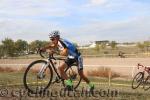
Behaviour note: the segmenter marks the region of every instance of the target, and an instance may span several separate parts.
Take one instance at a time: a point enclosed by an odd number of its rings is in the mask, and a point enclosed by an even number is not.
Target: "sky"
[[[48,35],[51,31],[55,30],[59,30],[61,33],[61,37],[69,40],[75,42],[83,44],[91,41],[102,40],[110,40],[110,41],[114,40],[118,42],[128,42],[139,41],[150,40],[150,0],[0,0],[0,42],[6,38],[11,38],[14,40],[21,39],[29,41],[40,40],[49,40]]]

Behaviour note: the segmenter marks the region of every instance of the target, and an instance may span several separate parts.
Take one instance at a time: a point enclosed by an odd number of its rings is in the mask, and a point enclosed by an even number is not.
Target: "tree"
[[[47,45],[51,42],[47,41],[42,41],[42,46],[41,44],[42,47]]]
[[[137,46],[141,51],[144,51],[144,46],[145,48],[144,44],[143,44],[139,42],[138,41]]]
[[[115,41],[112,41],[110,44],[111,48],[114,49],[116,48],[117,44]]]
[[[100,49],[100,45],[98,44],[96,44],[95,49],[98,53]]]
[[[106,47],[106,43],[103,43],[100,45],[101,49],[105,49]]]
[[[144,43],[143,44],[147,51],[149,51],[150,43],[150,41],[144,41]]]
[[[17,51],[18,54],[19,52],[19,55],[25,52],[26,50],[27,52],[28,45],[27,41],[25,41],[20,39],[15,42],[15,47]]]
[[[4,55],[4,52],[3,47],[4,46],[0,45],[0,57],[1,59]]]
[[[15,45],[13,40],[9,38],[6,38],[6,39],[2,41],[3,51],[4,49],[4,55],[8,56],[12,56],[11,57],[15,55]]]
[[[45,41],[35,40],[36,41],[32,41],[29,45],[29,50],[33,52],[37,52],[37,49],[42,47],[48,44],[50,42]]]

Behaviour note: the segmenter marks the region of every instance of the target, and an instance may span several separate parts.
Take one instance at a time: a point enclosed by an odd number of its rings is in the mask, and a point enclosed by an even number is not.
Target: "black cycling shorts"
[[[77,63],[77,66],[78,70],[83,70],[83,67],[78,66],[80,65],[78,59],[72,58],[67,58],[65,61],[65,63],[69,66],[67,67],[71,67],[74,63]]]

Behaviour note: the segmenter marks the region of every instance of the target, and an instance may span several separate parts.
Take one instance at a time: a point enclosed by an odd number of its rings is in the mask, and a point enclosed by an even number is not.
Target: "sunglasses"
[[[54,41],[56,39],[54,38],[50,38],[51,41]]]

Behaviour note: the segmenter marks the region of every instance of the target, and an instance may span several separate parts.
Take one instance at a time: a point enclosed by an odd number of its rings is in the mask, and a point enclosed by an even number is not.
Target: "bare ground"
[[[150,66],[150,58],[84,58],[84,65],[87,65],[85,66],[84,67],[85,72],[91,70],[98,70],[96,69],[101,67],[106,68],[107,67],[111,68],[111,70],[126,76],[133,76],[138,71],[137,68],[133,68],[136,67],[137,63],[140,63],[147,66]],[[29,64],[34,61],[38,59],[1,59],[0,62],[0,64]],[[19,69],[19,68],[26,67],[26,65],[11,65],[11,67]],[[0,67],[6,67],[4,66],[4,65],[0,65]],[[7,67],[9,66],[10,68],[10,65],[5,66]],[[94,65],[99,65],[97,66],[93,66]],[[59,61],[58,64],[60,64]],[[90,66],[91,64],[92,66]]]
[[[117,97],[112,97],[114,98],[108,97],[103,97],[99,96],[98,98],[92,97],[72,97],[66,97],[62,98],[62,97],[55,98],[55,97],[51,99],[50,97],[46,98],[44,97],[38,98],[40,97],[31,97],[31,98],[27,96],[27,97],[23,95],[23,97],[20,97],[20,95],[18,91],[18,89],[24,89],[24,87],[19,87],[19,88],[15,86],[13,88],[11,87],[6,87],[7,88],[9,93],[12,93],[13,89],[15,94],[16,95],[12,94],[8,95],[9,96],[5,98],[1,97],[0,96],[0,100],[42,100],[40,99],[47,100],[65,100],[63,99],[70,100],[74,100],[78,99],[83,100],[100,100],[98,99],[107,100],[149,100],[149,91],[143,91],[145,90],[138,88],[140,89],[132,90],[131,87],[120,87],[122,86],[114,87],[104,87],[108,85],[96,85],[97,89],[117,89],[119,92],[119,96]],[[127,75],[131,76],[133,71],[132,69],[138,64],[136,63],[140,63],[145,65],[150,66],[150,58],[84,58],[84,64],[90,66],[86,66],[83,68],[87,71],[91,70],[95,70],[98,68],[103,67],[101,68],[109,67],[114,71],[119,73],[123,75]],[[32,62],[33,61],[38,60],[36,59],[1,59],[0,62],[0,64],[28,64]],[[48,89],[52,90],[52,88],[56,91],[61,86],[56,87],[52,86]],[[25,67],[25,66],[18,65],[16,66],[10,66],[19,69],[17,68]],[[89,65],[100,65],[95,67]],[[135,67],[134,73],[138,72],[137,71]],[[5,90],[5,87],[1,88],[3,87],[0,87],[1,91],[4,88]],[[1,67],[5,67],[4,65]],[[81,86],[80,90],[82,88]],[[14,97],[11,96],[14,95]],[[83,86],[85,85],[84,83]],[[17,94],[16,92],[17,89]]]

